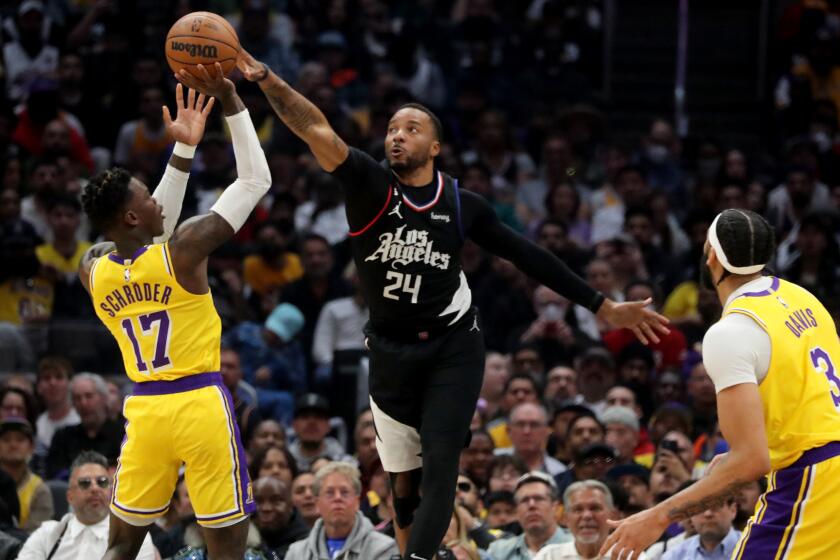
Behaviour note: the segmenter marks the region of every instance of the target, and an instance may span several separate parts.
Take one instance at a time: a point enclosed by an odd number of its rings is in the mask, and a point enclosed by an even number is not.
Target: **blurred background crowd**
[[[721,302],[697,283],[706,231],[718,210],[743,207],[764,215],[776,229],[778,249],[770,270],[814,292],[836,318],[840,309],[840,257],[837,234],[840,205],[840,3],[834,0],[677,2],[597,0],[167,0],[27,0],[2,3],[0,127],[0,460],[3,539],[20,543],[45,520],[60,518],[99,486],[80,487],[74,458],[87,449],[100,453],[113,470],[123,435],[121,400],[130,392],[115,342],[98,321],[76,274],[79,258],[98,237],[82,214],[78,195],[90,176],[118,164],[154,188],[173,148],[162,121],[161,105],[174,103],[174,81],[163,57],[164,36],[176,18],[199,9],[226,15],[246,48],[316,104],[346,142],[382,159],[386,123],[396,107],[417,100],[437,112],[446,129],[438,166],[490,201],[503,222],[556,254],[597,289],[617,301],[647,299],[673,322],[670,335],[648,347],[522,274],[516,267],[466,242],[462,263],[481,316],[488,350],[484,382],[458,484],[458,507],[446,542],[455,558],[526,559],[547,543],[573,542],[580,557],[607,534],[606,518],[646,508],[702,475],[704,463],[727,448],[716,423],[715,391],[701,360],[703,334],[720,317]],[[214,301],[223,322],[222,372],[234,398],[261,512],[254,518],[254,548],[267,558],[284,558],[286,548],[329,512],[322,490],[327,481],[350,484],[352,529],[389,532],[389,488],[376,454],[372,422],[366,409],[365,304],[350,257],[342,188],[279,121],[255,84],[236,82],[272,167],[272,190],[236,237],[210,257],[209,272]],[[206,212],[235,176],[233,150],[217,110],[196,153],[181,219]],[[736,501],[669,530],[650,558],[694,535],[707,550],[726,547],[751,512],[763,483],[759,481]],[[154,542],[163,558],[174,554],[197,536],[186,491],[181,484],[167,516],[156,525]]]

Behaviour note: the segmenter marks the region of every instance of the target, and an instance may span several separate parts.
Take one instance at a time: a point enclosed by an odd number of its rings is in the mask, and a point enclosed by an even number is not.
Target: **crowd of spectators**
[[[836,318],[840,313],[840,134],[840,49],[840,7],[837,2],[792,1],[781,17],[769,67],[776,68],[767,136],[750,149],[729,144],[725,129],[716,137],[678,137],[668,118],[655,117],[634,143],[624,141],[629,131],[612,130],[601,92],[604,14],[600,1],[384,0],[177,0],[24,0],[0,5],[3,90],[0,109],[0,372],[6,372],[0,391],[0,555],[43,558],[53,544],[92,551],[104,546],[107,495],[124,432],[120,406],[127,388],[116,346],[98,322],[75,272],[82,254],[98,237],[81,211],[78,194],[92,173],[119,164],[152,188],[160,177],[172,146],[162,121],[161,106],[173,101],[174,83],[161,48],[170,23],[188,12],[204,9],[226,15],[245,47],[315,103],[346,142],[381,158],[387,118],[404,102],[418,100],[436,111],[445,127],[438,167],[460,179],[460,186],[486,197],[504,222],[562,259],[596,288],[616,301],[652,298],[654,307],[671,319],[671,334],[645,347],[627,330],[612,330],[589,311],[534,283],[509,262],[486,254],[469,240],[463,248],[462,264],[481,315],[488,350],[484,383],[461,462],[455,511],[440,558],[503,560],[593,558],[609,530],[606,521],[652,506],[703,475],[705,463],[728,448],[717,426],[715,391],[701,360],[703,334],[722,312],[717,296],[697,284],[706,231],[718,210],[743,207],[764,215],[776,229],[778,250],[770,269],[814,292]],[[389,559],[395,553],[388,481],[378,460],[372,418],[364,406],[365,350],[362,329],[368,314],[350,256],[342,188],[278,120],[256,85],[239,80],[237,88],[254,121],[272,171],[272,190],[235,239],[210,256],[209,281],[223,327],[221,371],[234,399],[258,506],[248,544],[253,557]],[[647,558],[726,558],[765,484],[758,481],[730,502],[668,529]],[[207,211],[236,173],[230,139],[216,110],[195,157],[181,219]],[[152,541],[162,558],[203,547],[184,482],[180,481],[168,513],[152,527]]]

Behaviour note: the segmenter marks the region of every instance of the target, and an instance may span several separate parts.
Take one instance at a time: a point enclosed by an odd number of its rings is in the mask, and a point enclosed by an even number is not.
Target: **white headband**
[[[717,237],[716,228],[718,221],[722,213],[718,214],[709,228],[708,237],[710,244],[715,251],[718,259],[725,270],[729,271],[730,273],[743,275],[754,274],[764,269],[765,264],[759,264],[748,266],[735,266],[729,263],[728,259]],[[752,243],[753,239],[749,241]]]

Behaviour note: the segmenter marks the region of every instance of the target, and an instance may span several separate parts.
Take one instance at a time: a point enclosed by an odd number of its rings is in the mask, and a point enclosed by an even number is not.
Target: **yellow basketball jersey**
[[[818,300],[802,287],[773,277],[771,288],[762,292],[745,294],[733,300],[724,310],[724,314],[741,313],[753,318],[770,336],[772,352],[767,375],[758,387],[762,398],[772,470],[778,470],[790,465],[806,451],[840,439],[840,360],[840,344],[832,317]]]
[[[210,291],[203,295],[190,294],[176,282],[167,243],[145,246],[130,259],[124,259],[113,253],[98,258],[93,264],[90,274],[90,290],[96,313],[117,340],[122,354],[127,375],[134,381],[171,380],[198,373],[218,371],[220,364],[221,321],[215,309]]]

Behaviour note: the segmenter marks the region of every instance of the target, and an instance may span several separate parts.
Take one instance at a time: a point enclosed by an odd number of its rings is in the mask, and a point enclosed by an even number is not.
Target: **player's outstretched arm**
[[[193,76],[182,70],[176,77],[190,87],[220,100],[231,134],[237,169],[237,179],[222,194],[209,213],[189,219],[178,227],[169,243],[176,275],[183,288],[194,293],[203,293],[207,292],[206,260],[211,252],[231,237],[240,229],[260,200],[271,186],[271,177],[267,161],[248,112],[235,90],[235,84],[223,77],[220,65],[216,62],[216,73],[212,77],[202,66],[198,65],[199,77]]]
[[[571,301],[585,307],[616,327],[630,328],[643,344],[659,341],[657,333],[668,334],[667,318],[647,308],[651,301],[618,303],[606,298],[590,286],[555,255],[515,232],[500,221],[487,201],[474,193],[462,190],[461,195],[467,234],[480,246],[490,252],[513,262],[525,273]]]
[[[245,78],[258,84],[263,91],[274,110],[287,127],[307,144],[321,167],[328,172],[335,170],[348,156],[348,147],[332,128],[324,115],[318,108],[262,63],[254,58],[242,48],[237,60],[237,66]]]
[[[176,143],[161,180],[152,195],[162,205],[165,218],[163,235],[154,238],[155,244],[167,241],[174,231],[180,215],[190,169],[196,147],[203,136],[206,120],[215,102],[215,98],[206,96],[202,93],[196,94],[195,90],[189,89],[186,102],[184,98],[183,87],[179,82],[176,87],[177,113],[174,121],[167,106],[162,108],[164,122],[168,132]]]
[[[709,466],[704,477],[690,487],[649,509],[617,522],[608,522],[617,528],[606,540],[598,556],[611,554],[611,558],[628,558],[629,553],[633,552],[633,558],[655,541],[669,525],[725,503],[727,499],[749,484],[761,478],[771,469],[766,437],[762,404],[757,384],[748,382],[734,385],[719,392],[717,398],[720,426],[731,450],[722,456],[717,456]]]
[[[88,293],[90,292],[90,273],[94,262],[100,257],[115,250],[115,243],[108,241],[96,243],[87,250],[80,261],[78,272],[80,280],[83,286]]]

